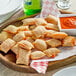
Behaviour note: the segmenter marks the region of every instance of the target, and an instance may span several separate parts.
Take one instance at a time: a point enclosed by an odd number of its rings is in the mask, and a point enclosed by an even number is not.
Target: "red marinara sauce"
[[[71,16],[73,17],[60,17],[60,22],[62,30],[63,29],[76,29],[76,16]]]

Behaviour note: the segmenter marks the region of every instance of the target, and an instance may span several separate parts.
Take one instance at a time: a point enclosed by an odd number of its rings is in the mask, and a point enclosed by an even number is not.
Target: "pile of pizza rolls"
[[[75,46],[75,37],[70,36],[69,37],[67,33],[63,32],[59,32],[58,23],[57,18],[51,15],[49,15],[49,16],[44,19],[45,18],[30,18],[22,20],[23,23],[24,24],[18,27],[14,26],[15,25],[10,25],[3,29],[3,30],[0,34],[0,51],[1,51],[7,54],[9,50],[10,51],[11,50],[12,52],[16,54],[16,64],[20,64],[29,65],[31,60],[35,60],[42,59],[46,57],[51,58],[53,58],[58,55],[59,52],[60,54],[60,50],[57,48],[60,47]]]

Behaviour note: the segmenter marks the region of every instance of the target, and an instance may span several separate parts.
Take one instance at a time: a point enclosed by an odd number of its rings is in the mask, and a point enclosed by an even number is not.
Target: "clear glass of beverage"
[[[57,2],[58,7],[62,9],[66,9],[70,8],[71,4],[70,0],[58,0],[58,4]]]

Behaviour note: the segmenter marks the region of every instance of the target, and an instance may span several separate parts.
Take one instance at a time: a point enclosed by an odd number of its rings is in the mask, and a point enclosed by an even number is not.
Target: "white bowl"
[[[76,66],[71,66],[73,67],[69,67],[61,70],[55,73],[53,76],[76,76]]]
[[[7,14],[15,10],[19,7],[21,6],[23,0],[0,0],[0,16]]]

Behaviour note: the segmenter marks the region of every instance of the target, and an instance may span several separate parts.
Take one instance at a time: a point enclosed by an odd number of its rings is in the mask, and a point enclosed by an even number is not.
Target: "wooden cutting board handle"
[[[4,57],[1,55],[3,54],[0,54],[0,63],[2,59],[3,61]]]
[[[65,10],[58,10],[63,14],[76,14],[76,12],[69,11]]]

